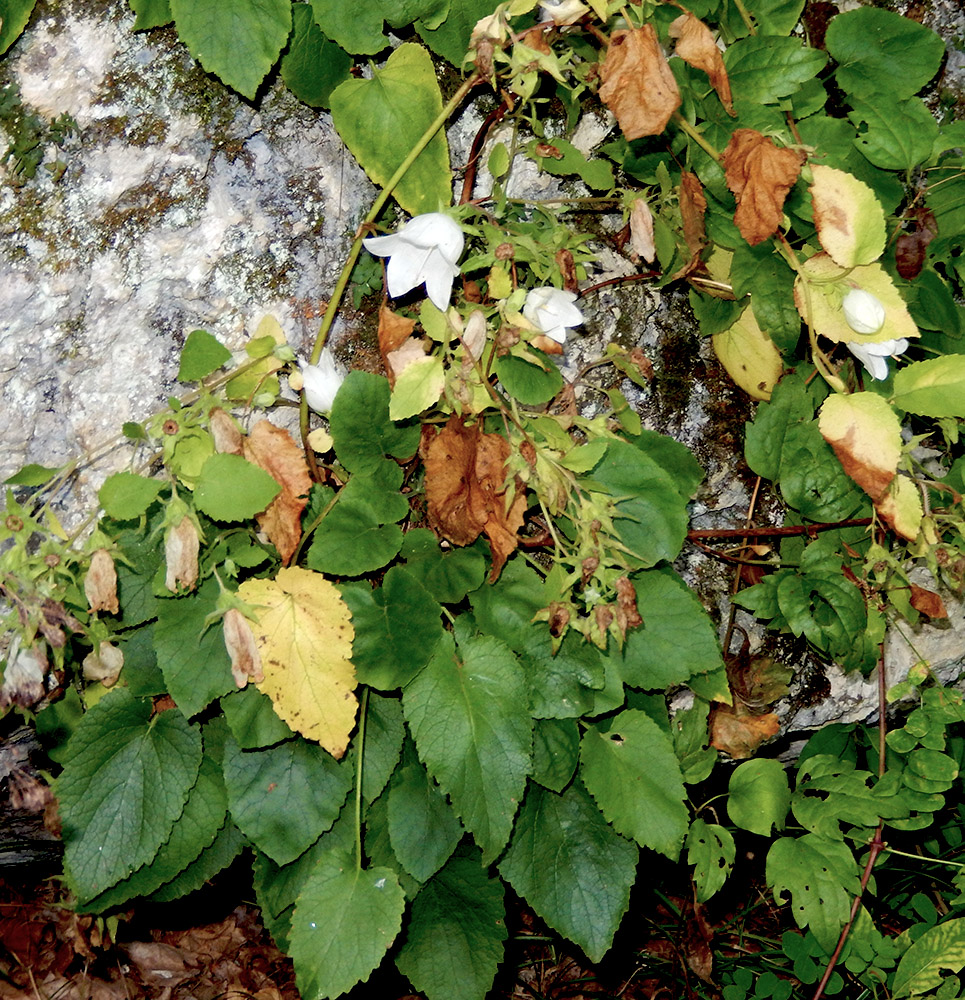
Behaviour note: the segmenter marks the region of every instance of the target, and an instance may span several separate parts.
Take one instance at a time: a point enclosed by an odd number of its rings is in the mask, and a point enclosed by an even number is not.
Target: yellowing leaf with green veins
[[[872,392],[861,392],[849,395],[833,394],[826,399],[820,410],[819,429],[823,437],[833,448],[846,473],[875,501],[882,498],[895,476],[901,452],[901,430],[899,418],[891,407],[883,398]]]
[[[900,997],[922,994],[940,986],[944,982],[943,969],[957,975],[965,965],[965,917],[950,920],[926,930],[902,956],[895,974],[893,996]]]
[[[794,287],[794,300],[799,313],[817,334],[835,342],[881,343],[893,339],[920,337],[920,333],[893,281],[880,264],[873,263],[848,269],[840,267],[826,252],[812,257],[801,265]],[[885,309],[885,320],[879,331],[869,335],[856,332],[846,321],[842,306],[844,296],[854,287],[863,289],[878,299]]]
[[[713,347],[718,358],[734,382],[755,399],[769,401],[772,389],[779,379],[783,370],[783,363],[780,353],[766,333],[761,330],[751,310],[745,309],[740,318],[728,329],[712,337]]]
[[[896,476],[889,490],[875,505],[878,513],[898,535],[909,541],[913,541],[918,537],[923,517],[923,511],[920,491],[911,479],[901,476]]]
[[[816,228],[822,246],[836,264],[845,268],[870,264],[884,252],[886,238],[884,212],[870,187],[849,173],[827,166],[815,165],[811,167],[814,179],[810,188]]]
[[[344,755],[356,718],[355,673],[351,659],[354,634],[350,612],[336,588],[319,573],[295,567],[279,570],[276,580],[248,580],[239,587],[239,598],[256,608],[259,620],[250,624],[261,656],[264,680],[257,684],[258,689],[269,696],[276,712],[292,729],[317,742],[338,760]]]

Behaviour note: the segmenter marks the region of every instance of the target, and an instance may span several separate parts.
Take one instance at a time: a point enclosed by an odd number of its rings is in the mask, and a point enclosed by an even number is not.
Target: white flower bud
[[[846,342],[847,348],[862,364],[871,376],[877,380],[884,380],[888,374],[887,357],[901,355],[908,347],[908,341],[905,337],[877,343]]]
[[[567,329],[583,323],[583,315],[573,303],[578,299],[575,293],[548,286],[533,288],[528,292],[523,308],[523,316],[548,337],[562,344],[566,340]]]
[[[327,347],[321,352],[317,366],[305,363],[300,366],[305,396],[310,408],[319,414],[326,415],[331,411],[335,396],[345,377],[337,371],[333,354]]]
[[[857,333],[867,335],[873,335],[880,331],[885,321],[886,315],[885,307],[876,296],[858,287],[849,290],[843,299],[842,306],[845,318],[849,326]]]

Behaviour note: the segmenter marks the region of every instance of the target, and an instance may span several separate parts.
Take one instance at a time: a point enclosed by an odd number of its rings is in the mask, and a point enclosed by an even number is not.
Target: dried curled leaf
[[[688,12],[679,17],[671,23],[668,30],[671,37],[677,39],[675,53],[690,65],[707,73],[710,81],[728,114],[735,116],[729,80],[721,53],[709,28],[693,14]]]
[[[378,335],[379,347],[389,380],[390,386],[394,386],[395,381],[405,364],[405,357],[414,357],[411,345],[407,356],[397,353],[409,339],[416,324],[416,320],[405,317],[393,311],[383,303],[379,311]],[[419,355],[424,353],[419,345]],[[420,343],[414,339],[413,344]]]
[[[209,430],[215,443],[215,450],[219,453],[242,455],[243,451],[243,435],[234,419],[223,408],[217,407],[211,410],[209,414]]]
[[[605,60],[600,71],[602,83],[599,92],[600,98],[614,114],[625,136],[629,140],[662,133],[674,111],[680,106],[681,98],[675,79],[661,48],[654,27],[649,24],[631,31],[615,31],[612,36]]]
[[[85,595],[91,612],[105,611],[115,615],[119,613],[117,590],[117,576],[113,560],[109,552],[104,548],[94,551],[84,583]]]
[[[799,152],[786,148],[778,148],[770,138],[752,129],[736,129],[722,155],[727,185],[738,201],[734,221],[743,236],[752,247],[774,234],[781,223],[784,203],[788,193],[798,178],[803,160]]]
[[[289,563],[301,538],[301,516],[307,503],[311,480],[303,450],[295,442],[288,431],[277,427],[266,420],[261,420],[243,441],[243,452],[246,459],[269,473],[281,487],[280,493],[257,518],[260,527],[276,547],[284,565]]]
[[[639,198],[634,201],[630,213],[629,221],[631,246],[634,253],[651,264],[655,260],[656,254],[654,235],[653,215],[645,198]]]
[[[684,239],[692,255],[698,255],[706,243],[704,219],[707,205],[702,186],[696,175],[684,170],[681,174],[679,202]]]
[[[497,434],[483,433],[479,422],[468,428],[460,417],[452,415],[443,430],[430,439],[425,449],[426,491],[429,521],[436,533],[457,545],[470,545],[481,533],[485,533],[490,543],[493,563],[490,579],[494,582],[506,560],[518,545],[517,533],[522,524],[526,505],[525,492],[521,483],[510,484],[511,493],[506,487],[506,462],[510,453],[509,441]]]

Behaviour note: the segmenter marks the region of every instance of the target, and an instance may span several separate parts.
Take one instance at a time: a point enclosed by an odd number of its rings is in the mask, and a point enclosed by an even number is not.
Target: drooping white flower
[[[573,23],[589,12],[589,8],[579,0],[543,0],[539,5],[541,21],[553,21],[558,25],[567,25]]]
[[[866,335],[873,335],[880,331],[885,321],[886,315],[885,307],[878,298],[871,293],[859,287],[854,287],[847,292],[842,301],[842,307],[846,321],[855,332]]]
[[[336,394],[345,377],[337,370],[334,357],[329,349],[325,347],[322,351],[317,365],[307,364],[300,364],[305,396],[310,408],[319,414],[326,415],[330,412]]]
[[[861,362],[873,379],[880,380],[887,379],[888,371],[887,357],[901,355],[908,347],[908,341],[905,337],[877,343],[864,343],[853,341],[846,343],[848,350]]]
[[[463,250],[465,238],[462,229],[451,217],[442,213],[428,213],[414,217],[394,234],[367,238],[363,242],[367,250],[375,256],[390,258],[387,267],[388,296],[395,298],[424,283],[429,300],[442,312],[448,308],[454,279],[460,272],[456,263]]]
[[[575,293],[558,289],[549,285],[532,289],[528,292],[523,308],[523,316],[547,336],[561,344],[566,340],[567,329],[583,323],[583,315],[573,303],[578,299]]]

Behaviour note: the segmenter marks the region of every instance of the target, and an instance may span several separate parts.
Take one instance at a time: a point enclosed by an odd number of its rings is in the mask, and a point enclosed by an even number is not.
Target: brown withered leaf
[[[295,551],[301,538],[301,516],[307,503],[307,495],[312,485],[304,453],[288,431],[277,427],[266,420],[260,420],[243,442],[244,457],[270,474],[281,487],[281,491],[264,512],[257,516],[259,525],[279,552],[283,565],[287,566]]]
[[[384,360],[390,386],[394,386],[395,381],[410,364],[426,356],[422,338],[410,337],[397,348],[384,356]]]
[[[687,171],[682,171],[681,178],[679,201],[684,239],[692,255],[698,255],[706,243],[704,219],[707,205],[702,186],[696,175]]]
[[[940,595],[927,589],[911,584],[910,602],[913,608],[928,617],[934,619],[948,618],[947,610]]]
[[[242,455],[243,449],[243,435],[234,419],[223,408],[215,407],[209,413],[209,428],[215,444],[215,450],[219,453]]]
[[[518,545],[517,533],[522,524],[526,507],[525,490],[521,483],[515,484],[511,500],[505,487],[506,463],[510,453],[509,441],[497,434],[483,433],[479,422],[467,427],[461,417],[453,415],[442,430],[424,444],[426,472],[426,491],[429,522],[438,535],[457,545],[470,545],[481,533],[485,533],[490,543],[493,562],[490,581],[497,579],[505,561]]]
[[[119,607],[117,593],[117,576],[113,560],[109,552],[104,548],[94,551],[84,582],[85,595],[91,612],[105,611],[115,615],[119,613]]]
[[[389,309],[384,303],[380,308],[379,314],[378,335],[380,351],[389,376],[390,384],[394,386],[394,380],[398,373],[393,367],[389,360],[389,355],[398,350],[410,336],[416,324],[416,320],[405,317]]]
[[[639,198],[634,201],[630,212],[629,225],[629,231],[631,246],[633,253],[650,263],[654,261],[656,254],[654,238],[653,215],[645,198]]]
[[[713,707],[710,722],[711,745],[735,759],[745,759],[751,756],[760,744],[776,735],[779,730],[779,721],[776,715],[772,713],[757,715],[751,713],[738,702],[734,707],[715,703]]]
[[[733,117],[735,114],[729,80],[720,50],[717,46],[709,28],[693,14],[688,12],[679,17],[671,23],[668,30],[671,37],[677,39],[676,54],[690,65],[707,73],[711,84],[717,93],[726,112]]]
[[[238,688],[245,688],[249,679],[257,683],[264,681],[261,658],[255,638],[249,623],[237,608],[229,608],[223,619],[223,634],[225,646],[230,659],[232,675]]]
[[[789,148],[778,148],[770,138],[752,129],[736,129],[722,156],[722,164],[725,168],[727,185],[738,201],[734,221],[743,236],[752,247],[774,234],[781,223],[784,202],[790,189],[798,178],[803,160],[799,153]]]
[[[649,23],[640,28],[629,31],[618,30],[613,33],[600,74],[602,83],[599,92],[600,98],[615,115],[622,131],[628,140],[662,133],[674,111],[680,106],[681,99],[675,79],[661,48],[654,27]]]
[[[915,212],[913,230],[901,233],[897,238],[895,244],[895,253],[896,267],[901,277],[907,280],[913,280],[921,272],[925,259],[928,245],[938,234],[937,222],[933,213],[926,208],[922,207]]]

